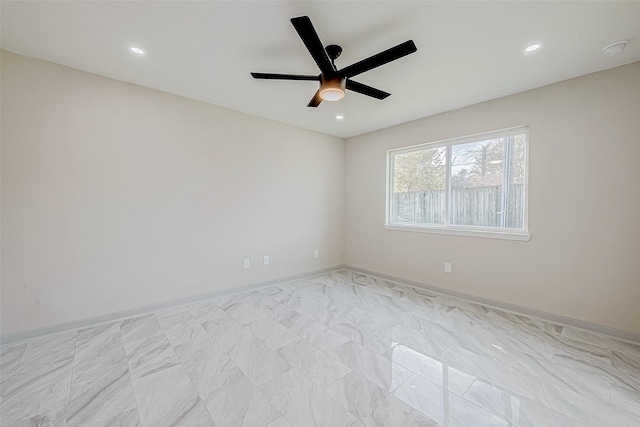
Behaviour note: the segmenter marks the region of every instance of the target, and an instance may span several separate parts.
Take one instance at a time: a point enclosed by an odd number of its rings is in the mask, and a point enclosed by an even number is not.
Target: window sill
[[[393,225],[385,224],[383,228],[394,231],[417,232],[448,235],[484,238],[524,241],[530,241],[531,235],[525,232],[501,231],[475,230],[453,228],[406,225]]]

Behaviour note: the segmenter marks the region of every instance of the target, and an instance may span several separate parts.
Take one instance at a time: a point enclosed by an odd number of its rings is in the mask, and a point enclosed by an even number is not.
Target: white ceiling
[[[159,1],[59,2],[1,2],[2,47],[15,52],[218,105],[297,126],[345,138],[578,76],[640,60],[640,2],[397,2],[331,2],[325,1],[279,2],[163,2]],[[252,80],[249,71],[316,74],[320,73],[288,19],[303,15],[309,15],[324,45],[340,44],[344,51],[336,63],[339,69],[409,39],[415,40],[418,52],[358,76],[355,80],[393,94],[383,102],[350,91],[341,102],[324,102],[317,109],[305,107],[317,89],[317,82]],[[623,53],[605,57],[600,48],[621,38],[632,41]],[[523,49],[536,41],[544,44],[538,52],[526,54]],[[133,43],[148,52],[139,58],[127,50]],[[343,121],[336,120],[337,113],[345,116]]]

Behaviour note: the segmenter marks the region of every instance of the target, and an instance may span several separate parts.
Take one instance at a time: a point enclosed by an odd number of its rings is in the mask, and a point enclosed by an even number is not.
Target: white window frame
[[[462,137],[426,143],[386,151],[386,198],[385,221],[384,228],[388,230],[429,233],[462,236],[491,238],[526,241],[530,240],[531,236],[528,225],[529,185],[529,130],[527,126],[520,126],[491,132],[475,134]],[[523,228],[521,229],[456,225],[450,224],[450,216],[451,207],[449,203],[452,146],[472,142],[504,137],[522,133],[526,133],[525,156],[524,208]],[[394,155],[424,149],[436,148],[439,147],[446,147],[445,208],[444,225],[428,224],[402,224],[390,223],[394,183],[394,167],[393,163]]]

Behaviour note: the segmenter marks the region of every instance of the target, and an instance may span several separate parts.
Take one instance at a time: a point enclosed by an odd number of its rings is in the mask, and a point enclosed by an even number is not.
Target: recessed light
[[[344,118],[342,115],[338,115],[337,114],[336,119],[341,120]]]
[[[617,54],[623,51],[629,42],[628,40],[623,40],[611,44],[606,46],[602,49],[602,51],[605,55],[609,55],[609,56]]]
[[[132,52],[138,55],[144,55],[145,52],[141,48],[133,46],[131,46],[130,49]]]
[[[538,44],[533,44],[529,46],[524,50],[527,52],[533,52],[538,50],[541,46],[541,44],[537,43]]]

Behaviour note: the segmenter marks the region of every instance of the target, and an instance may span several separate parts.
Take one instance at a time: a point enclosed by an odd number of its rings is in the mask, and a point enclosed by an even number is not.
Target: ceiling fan
[[[333,62],[341,55],[342,49],[339,45],[329,45],[324,48],[308,16],[291,18],[291,22],[321,71],[320,75],[304,75],[261,73],[250,73],[256,79],[296,80],[319,81],[320,87],[307,106],[316,107],[323,101],[338,101],[344,97],[346,89],[381,100],[389,96],[391,94],[355,81],[350,79],[355,76],[417,51],[414,41],[410,40],[346,67],[338,70]]]

